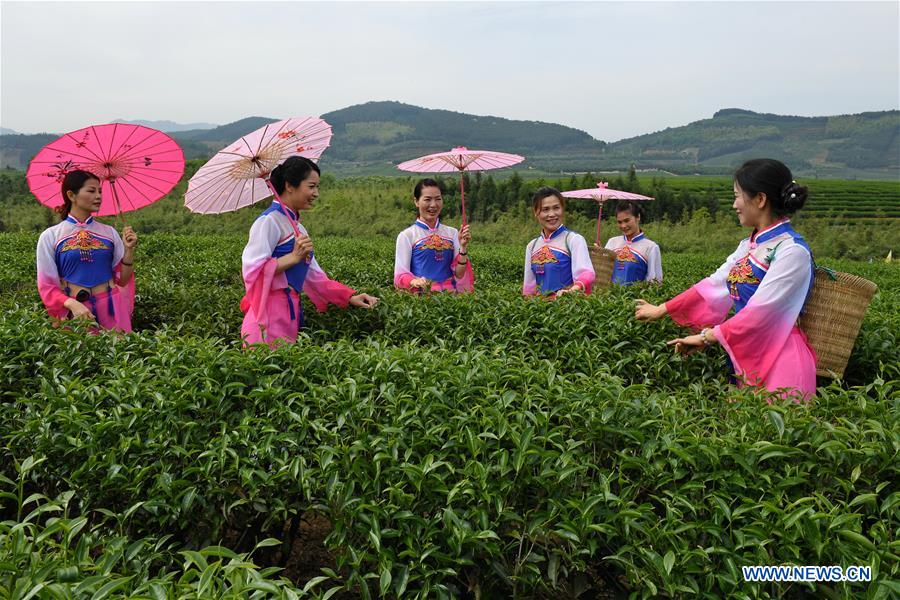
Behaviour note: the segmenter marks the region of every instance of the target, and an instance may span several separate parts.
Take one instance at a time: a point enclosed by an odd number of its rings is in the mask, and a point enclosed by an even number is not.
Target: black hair
[[[559,199],[563,209],[565,210],[566,202],[560,191],[552,187],[544,186],[535,191],[532,196],[532,206],[534,211],[539,211],[541,206],[542,200],[547,197],[554,196]]]
[[[780,161],[773,159],[753,159],[747,161],[734,172],[734,180],[742,191],[753,197],[760,193],[764,193],[774,214],[779,217],[791,214],[803,207],[808,197],[808,187],[797,184],[793,179],[790,169]]]
[[[308,178],[312,171],[314,171],[321,176],[321,171],[317,164],[305,157],[299,156],[292,156],[272,170],[269,177],[272,184],[278,194],[283,194],[288,183],[295,187],[299,186],[301,182]]]
[[[639,203],[631,200],[624,200],[616,204],[615,211],[616,216],[621,212],[628,212],[637,219],[642,219],[643,215],[643,210]]]
[[[70,191],[77,195],[87,182],[92,179],[96,180],[100,183],[100,178],[89,171],[78,169],[68,172],[65,176],[62,182],[61,191],[63,199],[63,204],[54,209],[64,220],[68,215],[72,206],[72,202],[68,196],[68,192]]]
[[[443,195],[444,191],[442,184],[441,183],[431,178],[425,178],[416,183],[414,190],[414,198],[418,200],[421,196],[423,187],[437,187]]]

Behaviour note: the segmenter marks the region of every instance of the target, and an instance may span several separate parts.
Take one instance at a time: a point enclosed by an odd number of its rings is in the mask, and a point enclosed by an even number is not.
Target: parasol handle
[[[116,209],[116,215],[119,221],[120,227],[124,227],[126,223],[124,219],[122,210],[115,183],[115,177],[113,177],[108,179],[113,196]]]
[[[464,227],[467,223],[465,203],[464,194],[464,175],[463,170],[460,170],[461,176],[460,184],[461,198],[462,223],[461,227]]]
[[[603,201],[601,198],[598,202],[598,214],[596,232],[596,237],[595,244],[599,246],[601,243],[601,225],[602,213]]]

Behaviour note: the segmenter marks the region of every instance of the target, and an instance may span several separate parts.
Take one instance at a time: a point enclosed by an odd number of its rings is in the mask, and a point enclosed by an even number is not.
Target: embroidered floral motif
[[[634,254],[629,246],[624,246],[615,250],[616,256],[616,260],[620,262],[628,262],[637,263],[638,261]]]
[[[59,252],[79,251],[81,255],[80,258],[82,262],[93,262],[93,258],[91,252],[93,250],[106,250],[111,248],[106,243],[90,234],[88,230],[80,230],[72,237],[67,240],[61,248]]]
[[[550,247],[545,245],[538,251],[532,254],[531,262],[535,269],[536,274],[543,275],[545,271],[545,264],[560,263],[559,259],[554,255]]]
[[[759,285],[760,281],[755,275],[751,266],[748,255],[736,262],[732,267],[727,277],[727,281],[731,298],[739,301],[740,297],[737,287],[739,284]]]
[[[557,257],[553,253],[550,247],[545,245],[538,251],[532,254],[531,264],[542,265],[549,263],[558,263],[559,261]]]
[[[437,251],[452,249],[453,247],[452,243],[435,233],[428,236],[421,247],[424,249],[429,249]]]

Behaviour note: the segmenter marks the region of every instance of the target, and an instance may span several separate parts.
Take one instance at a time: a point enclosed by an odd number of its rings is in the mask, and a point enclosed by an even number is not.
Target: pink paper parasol
[[[179,182],[184,170],[184,158],[182,150],[174,140],[163,132],[137,125],[116,123],[88,127],[65,134],[39,151],[32,160],[26,174],[29,187],[40,203],[52,208],[62,205],[61,184],[67,172],[82,169],[95,174],[101,181],[102,204],[97,216],[117,215],[144,207],[162,198]]]
[[[596,243],[600,244],[601,223],[603,202],[610,199],[621,200],[653,200],[653,198],[639,194],[611,189],[606,182],[599,182],[596,188],[592,188],[562,192],[563,196],[569,198],[589,198],[598,201],[599,207],[596,234]]]
[[[196,174],[190,179],[185,197],[185,206],[193,212],[208,214],[216,214],[233,211],[255,203],[275,193],[267,179],[272,170],[289,157],[297,155],[316,161],[329,145],[332,134],[331,126],[323,120],[315,117],[297,117],[271,123],[237,140],[219,152],[198,170]]]
[[[467,224],[464,195],[463,171],[487,170],[505,168],[522,162],[524,157],[517,155],[492,151],[474,150],[469,150],[465,147],[457,147],[448,152],[433,154],[410,160],[397,165],[397,169],[413,172],[429,172],[438,173],[459,171],[461,179],[460,185],[462,209],[462,225]]]

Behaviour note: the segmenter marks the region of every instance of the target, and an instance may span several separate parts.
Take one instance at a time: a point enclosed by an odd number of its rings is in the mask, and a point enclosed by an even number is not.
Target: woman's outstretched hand
[[[674,346],[675,352],[684,355],[689,355],[701,349],[707,345],[701,334],[697,334],[681,338],[674,339],[667,342],[667,346]]]
[[[635,319],[642,321],[653,321],[661,318],[667,314],[667,310],[665,304],[653,305],[642,299],[637,299],[635,302]]]
[[[377,304],[379,300],[377,297],[363,293],[355,295],[350,298],[349,303],[351,306],[369,309],[373,308]]]

